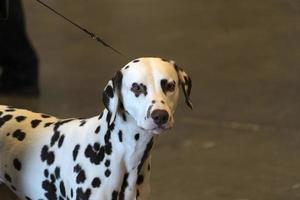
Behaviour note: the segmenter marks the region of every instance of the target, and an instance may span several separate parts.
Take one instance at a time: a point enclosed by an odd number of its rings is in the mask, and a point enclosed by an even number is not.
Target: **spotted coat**
[[[128,84],[132,84],[141,79],[126,83],[128,75],[126,71],[137,70],[137,67],[148,67],[150,61],[171,66],[173,77],[163,77],[164,82],[171,78],[170,82],[180,84],[180,73],[173,63],[156,58],[142,58],[133,61],[120,70],[106,86],[103,93],[103,101],[105,108],[103,112],[97,116],[86,119],[59,119],[55,117],[9,106],[0,106],[0,181],[9,186],[22,200],[39,200],[43,199],[54,200],[92,200],[96,199],[107,200],[120,200],[147,199],[150,191],[149,181],[151,166],[151,158],[150,154],[158,134],[168,129],[172,126],[175,102],[169,103],[171,101],[177,101],[178,96],[168,96],[168,87],[161,88],[160,94],[156,97],[149,82],[138,83],[143,87],[128,88]],[[135,113],[135,108],[127,104],[134,99],[138,102],[144,102],[145,110],[144,114]],[[188,98],[190,85],[186,89],[186,101],[190,103]],[[187,83],[183,83],[183,89],[188,83],[189,77],[185,74]],[[138,122],[138,118],[144,119],[145,123]],[[161,87],[161,80],[156,84]],[[145,100],[147,95],[149,104]],[[164,118],[160,116],[163,112]],[[174,85],[170,86],[172,90]]]

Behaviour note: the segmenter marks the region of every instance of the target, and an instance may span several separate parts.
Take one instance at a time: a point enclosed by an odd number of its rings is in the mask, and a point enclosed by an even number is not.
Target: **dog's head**
[[[115,75],[108,83],[103,92],[103,98],[104,106],[110,111],[112,115],[110,124],[114,120],[116,115],[123,112],[132,117],[136,122],[139,127],[150,132],[159,133],[172,127],[174,123],[174,114],[178,101],[180,88],[182,88],[186,104],[191,108],[193,107],[189,98],[191,90],[192,84],[190,77],[180,68],[176,65],[174,61],[169,61],[159,58],[140,58],[132,61],[115,74]]]

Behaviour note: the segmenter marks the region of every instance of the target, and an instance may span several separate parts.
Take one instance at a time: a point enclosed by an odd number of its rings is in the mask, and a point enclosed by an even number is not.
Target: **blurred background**
[[[134,58],[144,56],[158,56],[174,60],[189,73],[193,81],[192,99],[195,109],[191,111],[181,102],[176,114],[176,124],[172,131],[162,135],[153,152],[153,168],[151,181],[152,193],[151,200],[295,200],[300,199],[300,54],[300,0],[253,0],[249,1],[227,0],[150,0],[146,1],[134,0],[119,1],[115,0],[44,0],[50,5],[79,24],[103,38],[130,58],[123,58],[92,40],[86,35],[33,0],[23,1],[29,37],[39,57],[39,85],[41,94],[37,97],[8,96],[0,95],[0,103],[25,108],[58,116],[62,118],[75,117],[87,117],[96,115],[102,111],[101,93],[106,83],[118,69]],[[1,199],[12,200],[17,198],[2,184],[0,190]]]

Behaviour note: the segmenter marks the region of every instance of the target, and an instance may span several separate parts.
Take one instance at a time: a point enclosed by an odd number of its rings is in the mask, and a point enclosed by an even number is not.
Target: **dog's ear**
[[[123,76],[120,70],[115,75],[107,84],[102,94],[102,97],[103,103],[106,109],[111,113],[111,117],[109,122],[109,125],[111,125],[115,119],[117,112],[118,112],[121,99],[121,92],[122,78]]]
[[[179,84],[181,85],[185,98],[185,102],[190,109],[193,109],[193,107],[192,103],[190,99],[190,97],[192,86],[192,81],[190,77],[182,68],[178,67],[174,61],[172,61],[170,62],[174,65],[175,69],[177,72],[179,80]]]

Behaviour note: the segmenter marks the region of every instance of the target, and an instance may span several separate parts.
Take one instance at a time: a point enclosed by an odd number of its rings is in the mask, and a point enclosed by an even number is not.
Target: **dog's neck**
[[[136,121],[127,113],[117,113],[115,118],[112,124],[107,125],[112,128],[111,134],[113,138],[117,139],[117,146],[113,149],[117,148],[123,156],[122,160],[123,159],[127,172],[137,169],[139,171],[149,155],[153,145],[155,136],[154,134],[139,127],[137,125]],[[107,123],[109,123],[110,113],[107,109],[105,109],[102,116],[106,118]]]

